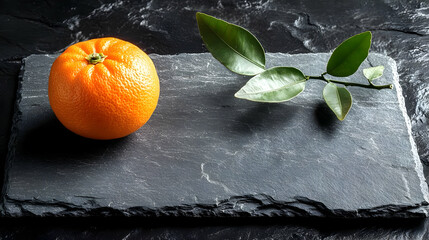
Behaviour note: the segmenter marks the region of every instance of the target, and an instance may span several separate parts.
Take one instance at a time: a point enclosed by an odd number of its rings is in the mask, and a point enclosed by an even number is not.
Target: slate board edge
[[[360,209],[351,211],[340,209],[329,209],[322,203],[303,197],[296,197],[294,201],[278,201],[267,195],[260,194],[256,195],[250,195],[238,196],[223,200],[216,204],[206,204],[188,205],[170,206],[158,208],[139,207],[135,207],[124,209],[117,209],[108,207],[92,206],[79,206],[65,202],[55,200],[49,201],[41,201],[36,199],[28,200],[17,200],[11,199],[6,196],[6,203],[21,210],[18,212],[10,213],[6,211],[2,217],[10,217],[14,218],[21,217],[222,217],[306,217],[329,218],[347,218],[351,219],[358,218],[419,218],[426,217],[425,211],[422,212],[422,207],[426,207],[428,204],[402,205],[388,205],[367,209]],[[46,210],[52,209],[52,212],[46,211],[41,215],[31,212],[28,207],[35,208],[40,207]],[[250,212],[241,210],[239,206],[245,204],[253,205],[254,210]]]
[[[18,77],[17,89],[15,102],[14,107],[14,112],[12,116],[11,129],[10,133],[10,137],[7,148],[7,153],[5,161],[4,169],[4,173],[3,186],[1,186],[0,199],[0,217],[6,215],[6,209],[5,205],[6,199],[6,194],[8,189],[9,183],[8,185],[9,179],[9,170],[11,167],[13,157],[14,159],[15,150],[14,146],[15,144],[18,131],[16,127],[17,124],[20,120],[21,112],[19,108],[19,104],[22,98],[21,92],[25,69],[25,63],[27,58],[23,58],[21,61],[21,66]]]
[[[429,202],[429,194],[428,185],[425,178],[423,169],[423,165],[418,154],[417,145],[414,139],[412,132],[412,128],[411,121],[407,113],[405,102],[401,85],[399,83],[399,77],[396,63],[393,59],[389,57],[389,62],[390,60],[393,67],[394,80],[393,82],[396,89],[400,109],[401,109],[406,124],[413,155],[413,159],[415,163],[415,169],[417,173],[420,180],[420,185],[426,204]],[[429,216],[426,208],[421,209],[424,211],[426,216]]]
[[[18,131],[15,126],[20,120],[21,112],[19,108],[19,104],[22,98],[21,92],[25,71],[25,61],[29,59],[34,55],[30,55],[22,60],[22,66],[20,72],[11,134],[6,162],[5,185],[2,189],[0,203],[0,217],[29,217],[33,216],[76,217],[91,217],[95,216],[112,217],[120,216],[129,217],[133,216],[140,217],[267,217],[307,217],[362,218],[378,217],[389,218],[419,218],[428,216],[429,198],[429,193],[423,172],[423,166],[418,155],[415,142],[412,136],[411,123],[406,111],[405,103],[400,84],[395,61],[388,56],[394,68],[394,85],[397,89],[398,100],[407,126],[417,173],[420,180],[420,184],[425,201],[421,203],[412,205],[387,205],[366,209],[348,210],[327,208],[324,204],[304,197],[297,196],[294,201],[278,201],[267,195],[262,194],[237,196],[222,200],[215,204],[205,204],[170,206],[158,208],[138,207],[119,209],[94,205],[80,206],[55,200],[49,201],[42,201],[37,199],[19,200],[13,199],[7,196],[8,182],[8,170],[11,166],[15,150],[14,145]],[[46,211],[41,215],[33,213],[28,207],[33,208],[41,207],[45,209],[52,209],[53,211]],[[239,205],[244,203],[254,207],[254,211],[240,211]],[[8,211],[9,207],[20,209],[20,211]],[[178,55],[168,55],[150,54],[160,56],[173,57]],[[279,54],[292,56],[292,54],[279,53]],[[37,54],[39,55],[52,56],[51,54]],[[299,55],[315,55],[313,53]],[[378,55],[387,56],[382,54],[372,53]],[[188,55],[199,55],[198,54],[186,54]]]

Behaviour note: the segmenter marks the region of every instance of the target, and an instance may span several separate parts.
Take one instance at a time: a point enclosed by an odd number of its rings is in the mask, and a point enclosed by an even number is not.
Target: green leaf
[[[265,53],[263,48],[259,41],[250,32],[243,28],[205,14],[198,12],[196,16],[197,21],[201,37],[210,53],[226,67],[232,71],[239,74],[252,76],[260,73],[265,70]]]
[[[360,65],[365,60],[368,55],[369,50],[371,43],[372,34],[368,31],[356,35],[346,40],[337,47],[332,54],[328,62],[327,67],[327,73],[333,76],[342,77],[349,76],[356,72]]]
[[[370,81],[374,81],[373,80],[378,78],[382,76],[384,71],[384,66],[383,66],[379,65],[381,66],[372,67],[364,69],[363,68],[363,73],[366,78]]]
[[[323,91],[323,96],[327,104],[337,117],[340,121],[344,120],[352,105],[352,97],[350,93],[346,88],[342,88],[338,87],[333,83],[328,83],[325,87]]]
[[[258,102],[280,102],[287,101],[295,97],[305,89],[306,78],[304,74],[296,68],[288,67],[275,67],[265,71],[249,80],[235,95],[235,97]]]

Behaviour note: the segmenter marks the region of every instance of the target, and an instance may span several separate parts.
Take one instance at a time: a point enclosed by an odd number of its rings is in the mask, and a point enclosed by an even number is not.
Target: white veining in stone
[[[224,184],[218,181],[217,181],[210,179],[210,177],[208,173],[204,171],[204,167],[206,163],[201,163],[201,177],[206,179],[209,183],[220,186],[224,189],[224,191],[230,194],[236,195],[238,194],[234,192],[230,189]]]

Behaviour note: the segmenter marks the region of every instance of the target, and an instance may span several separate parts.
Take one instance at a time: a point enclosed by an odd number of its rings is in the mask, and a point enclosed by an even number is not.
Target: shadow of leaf
[[[285,126],[294,116],[299,109],[293,105],[280,104],[264,103],[256,103],[255,105],[249,108],[244,112],[237,117],[232,127],[234,132],[243,134],[247,134],[251,133],[255,131],[262,131],[271,129],[275,129],[280,126]]]
[[[316,106],[314,111],[314,115],[316,122],[322,131],[326,136],[333,137],[339,126],[339,121],[329,107],[323,102],[319,102]]]

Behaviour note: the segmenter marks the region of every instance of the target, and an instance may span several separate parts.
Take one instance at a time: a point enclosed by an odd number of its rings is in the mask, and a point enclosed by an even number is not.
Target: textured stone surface
[[[182,54],[177,55],[151,55],[157,67],[161,83],[161,95],[158,107],[149,122],[132,136],[113,141],[94,141],[81,138],[69,132],[60,125],[50,109],[47,94],[47,78],[50,66],[55,57],[51,55],[35,55],[27,57],[19,107],[21,113],[16,116],[9,159],[10,165],[5,210],[7,215],[134,215],[151,216],[158,215],[193,216],[338,216],[347,217],[392,216],[408,217],[425,215],[426,211],[419,206],[426,205],[428,195],[420,161],[410,134],[409,120],[406,115],[394,60],[372,53],[362,67],[381,64],[386,66],[385,75],[379,82],[394,82],[395,89],[378,91],[350,87],[354,100],[354,105],[345,122],[338,122],[323,103],[321,95],[323,82],[309,81],[305,92],[290,102],[279,104],[264,104],[235,99],[233,95],[248,79],[229,72],[208,54]],[[322,74],[329,54],[288,55],[279,53],[266,56],[269,66],[285,65],[298,67],[309,75]],[[364,81],[360,73],[352,77],[356,81]]]
[[[266,51],[288,53],[329,52],[345,39],[357,33],[370,30],[373,34],[372,50],[392,57],[397,63],[402,86],[404,90],[408,114],[411,118],[413,133],[421,160],[429,165],[429,100],[429,53],[428,49],[429,35],[429,2],[419,0],[400,1],[382,0],[350,0],[341,2],[333,0],[322,1],[304,0],[277,1],[273,0],[182,0],[178,1],[146,0],[137,2],[126,0],[87,0],[82,2],[46,0],[38,3],[31,0],[0,1],[0,60],[14,60],[36,53],[43,54],[63,51],[66,47],[76,42],[104,36],[113,36],[130,41],[149,53],[168,54],[199,52],[207,52],[199,36],[195,20],[196,11],[204,12],[247,28],[258,37]]]

